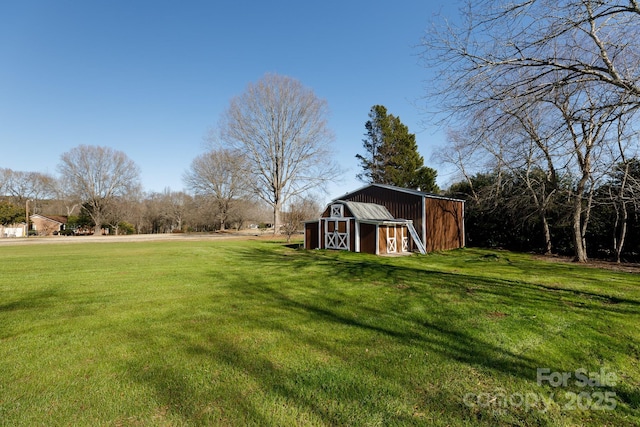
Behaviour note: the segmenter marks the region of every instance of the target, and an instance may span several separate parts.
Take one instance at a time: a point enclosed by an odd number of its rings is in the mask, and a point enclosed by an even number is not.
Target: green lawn
[[[537,261],[524,254],[466,249],[423,256],[387,258],[352,253],[296,250],[275,241],[188,241],[178,242],[95,243],[0,246],[0,426],[113,425],[367,425],[487,425],[592,425],[629,426],[640,424],[640,276],[567,264]],[[555,388],[545,379],[538,384],[538,369],[545,369],[553,381],[565,372],[572,377]]]

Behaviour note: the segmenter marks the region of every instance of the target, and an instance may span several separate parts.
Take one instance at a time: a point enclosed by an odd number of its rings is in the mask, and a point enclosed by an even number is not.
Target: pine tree
[[[400,187],[416,189],[429,192],[439,192],[436,182],[437,171],[424,165],[423,157],[419,153],[415,138],[415,134],[409,133],[408,127],[401,122],[400,118],[388,113],[386,107],[379,105],[374,105],[369,112],[369,119],[365,125],[367,131],[363,144],[366,155],[357,154],[356,158],[361,162],[362,172],[357,175],[358,179],[370,183],[388,184]]]
[[[363,140],[363,146],[367,154],[366,157],[359,154],[355,156],[360,160],[363,171],[356,176],[364,182],[373,183],[382,183],[384,175],[385,163],[381,149],[383,149],[384,136],[382,128],[387,126],[384,120],[387,116],[385,107],[376,104],[369,113],[369,119],[365,124],[367,138]]]

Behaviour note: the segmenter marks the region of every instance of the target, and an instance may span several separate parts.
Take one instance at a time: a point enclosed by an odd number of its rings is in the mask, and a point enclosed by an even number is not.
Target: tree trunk
[[[622,220],[619,239],[617,236],[617,227],[620,215],[619,211],[615,202],[614,203],[616,211],[616,221],[614,229],[614,247],[616,255],[616,262],[621,264],[621,255],[624,245],[627,231],[628,211],[625,199],[625,189],[629,174],[630,164],[623,159],[625,166],[623,177],[620,187],[619,198],[621,202],[622,212]]]
[[[587,245],[586,238],[591,211],[593,203],[593,197],[594,191],[592,186],[589,192],[589,196],[587,204],[585,208],[582,213],[582,229],[581,227],[582,244],[583,250],[586,257],[587,249]]]
[[[93,210],[95,211],[91,213],[91,217],[94,222],[94,235],[101,235],[101,228],[103,220],[103,218],[102,214],[95,213],[96,209]]]
[[[617,243],[615,248],[616,252],[616,261],[619,265],[621,262],[621,255],[624,245],[627,231],[628,211],[625,203],[623,200],[622,207],[623,217],[622,219],[620,235],[619,239],[617,239]]]
[[[543,227],[545,246],[545,255],[551,255],[552,253],[552,245],[550,229],[548,221],[545,213],[543,211],[542,215]]]
[[[274,235],[275,235],[279,234],[281,225],[281,204],[277,201],[274,205]]]
[[[575,249],[575,254],[574,261],[582,263],[587,263],[587,258],[586,251],[583,245],[583,241],[581,231],[580,214],[576,215],[574,212],[573,225],[573,237]]]
[[[587,249],[585,243],[583,232],[584,229],[582,225],[582,194],[584,194],[584,190],[586,179],[583,178],[578,184],[578,187],[574,196],[572,222],[573,240],[575,255],[574,261],[583,263],[587,262]]]

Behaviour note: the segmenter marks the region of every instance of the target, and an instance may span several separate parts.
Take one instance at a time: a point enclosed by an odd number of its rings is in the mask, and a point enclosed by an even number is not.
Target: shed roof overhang
[[[414,222],[411,220],[400,219],[388,220],[383,220],[368,219],[364,220],[359,220],[360,223],[370,224],[377,225],[406,225]]]

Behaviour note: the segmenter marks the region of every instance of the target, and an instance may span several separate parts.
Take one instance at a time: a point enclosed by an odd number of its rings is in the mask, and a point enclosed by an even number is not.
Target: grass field
[[[109,425],[335,425],[366,426],[411,425],[634,426],[640,424],[640,275],[535,260],[528,255],[467,249],[422,256],[387,258],[352,253],[297,250],[278,242],[244,240],[0,246],[0,426]]]

